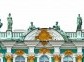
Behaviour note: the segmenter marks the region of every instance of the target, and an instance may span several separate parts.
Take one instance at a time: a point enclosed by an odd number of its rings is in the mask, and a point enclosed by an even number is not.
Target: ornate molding
[[[81,55],[77,55],[77,62],[82,62],[82,60],[83,56]]]
[[[74,53],[70,50],[67,50],[67,52],[66,50],[64,54],[67,55],[72,55]]]
[[[39,51],[39,53],[44,53],[42,54],[49,53],[50,53],[50,50],[46,48],[41,48]]]
[[[33,55],[29,55],[28,58],[27,62],[34,62],[35,56]]]
[[[21,50],[18,50],[14,53],[17,54],[18,56],[22,56],[25,52]]]
[[[58,55],[54,55],[53,57],[55,62],[60,62],[61,61],[61,57]]]
[[[41,31],[38,36],[35,37],[35,38],[40,40],[42,44],[42,45],[46,45],[47,44],[47,40],[48,42],[51,38],[52,40],[52,37],[48,31],[46,31],[48,30],[43,28],[39,30],[41,30]]]
[[[8,62],[13,62],[11,61],[13,57],[11,53],[6,53],[5,59],[6,57],[7,61]]]

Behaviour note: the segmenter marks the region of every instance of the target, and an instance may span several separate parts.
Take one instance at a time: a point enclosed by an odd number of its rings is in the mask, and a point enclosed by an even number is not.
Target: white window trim
[[[1,62],[3,62],[3,54],[1,52],[0,55]]]
[[[40,57],[44,55],[44,54],[39,54],[41,53],[37,54],[37,62],[39,62]],[[51,54],[45,54],[49,59],[49,62],[51,62]]]
[[[19,55],[16,54],[13,54],[13,62],[15,62],[15,58]],[[21,55],[25,58],[25,62],[27,62],[27,55],[25,54]]]
[[[76,62],[76,56],[75,58],[76,55],[74,53],[73,55],[69,55],[73,58],[73,62]],[[63,62],[64,57],[66,57],[65,54],[61,54],[61,62]]]

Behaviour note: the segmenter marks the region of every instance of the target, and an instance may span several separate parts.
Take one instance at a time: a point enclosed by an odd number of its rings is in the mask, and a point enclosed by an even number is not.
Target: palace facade
[[[77,30],[74,32],[64,32],[64,31],[60,29],[60,27],[56,21],[56,23],[53,27],[45,28],[38,28],[33,25],[33,22],[31,22],[31,26],[27,29],[29,30],[23,31],[12,31],[12,27],[13,21],[10,13],[7,18],[8,23],[6,32],[0,32],[0,62],[84,62],[84,32],[82,30],[82,19],[79,14],[77,18]],[[3,25],[3,22],[2,24],[0,20],[0,29]]]

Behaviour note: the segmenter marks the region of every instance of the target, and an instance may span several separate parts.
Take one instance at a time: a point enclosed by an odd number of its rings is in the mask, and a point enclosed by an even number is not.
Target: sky
[[[53,24],[54,26],[57,20],[59,23],[60,28],[64,31],[67,32],[71,32],[75,31],[74,32],[76,31],[77,23],[77,18],[78,14],[80,14],[82,18],[82,22],[83,20],[84,21],[84,0],[0,0],[0,18],[3,24],[2,28],[0,30],[2,31],[6,31],[7,29],[7,18],[9,13],[11,13],[11,15],[13,19],[13,30],[18,30],[16,29],[23,30],[27,30],[30,25],[30,22],[34,22],[34,25],[37,27],[44,28],[53,27]],[[84,22],[83,21],[82,30],[83,28],[84,30]]]

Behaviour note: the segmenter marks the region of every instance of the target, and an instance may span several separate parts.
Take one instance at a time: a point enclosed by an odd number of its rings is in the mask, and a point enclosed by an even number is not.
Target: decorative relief
[[[39,51],[39,53],[44,53],[42,54],[49,53],[50,53],[50,50],[46,48],[41,48]]]
[[[52,36],[48,33],[50,32],[47,32],[47,29],[43,28],[42,27],[41,31],[38,36],[35,37],[35,38],[40,40],[42,44],[42,45],[46,45],[47,44],[47,40],[48,42],[51,38],[52,40]]]
[[[18,50],[14,53],[18,55],[18,56],[22,56],[24,53],[24,51],[20,50]]]
[[[61,61],[61,57],[58,55],[54,55],[53,58],[54,58],[54,62],[60,62]]]
[[[77,55],[77,62],[82,62],[82,60],[83,56],[81,55]]]
[[[27,62],[34,62],[35,56],[34,55],[30,55],[29,57],[28,55],[28,58]]]
[[[66,50],[68,51],[65,51],[65,55],[72,55],[74,53],[70,50]]]
[[[8,62],[13,62],[11,61],[13,57],[11,53],[6,53],[5,59],[6,57],[7,61]]]

